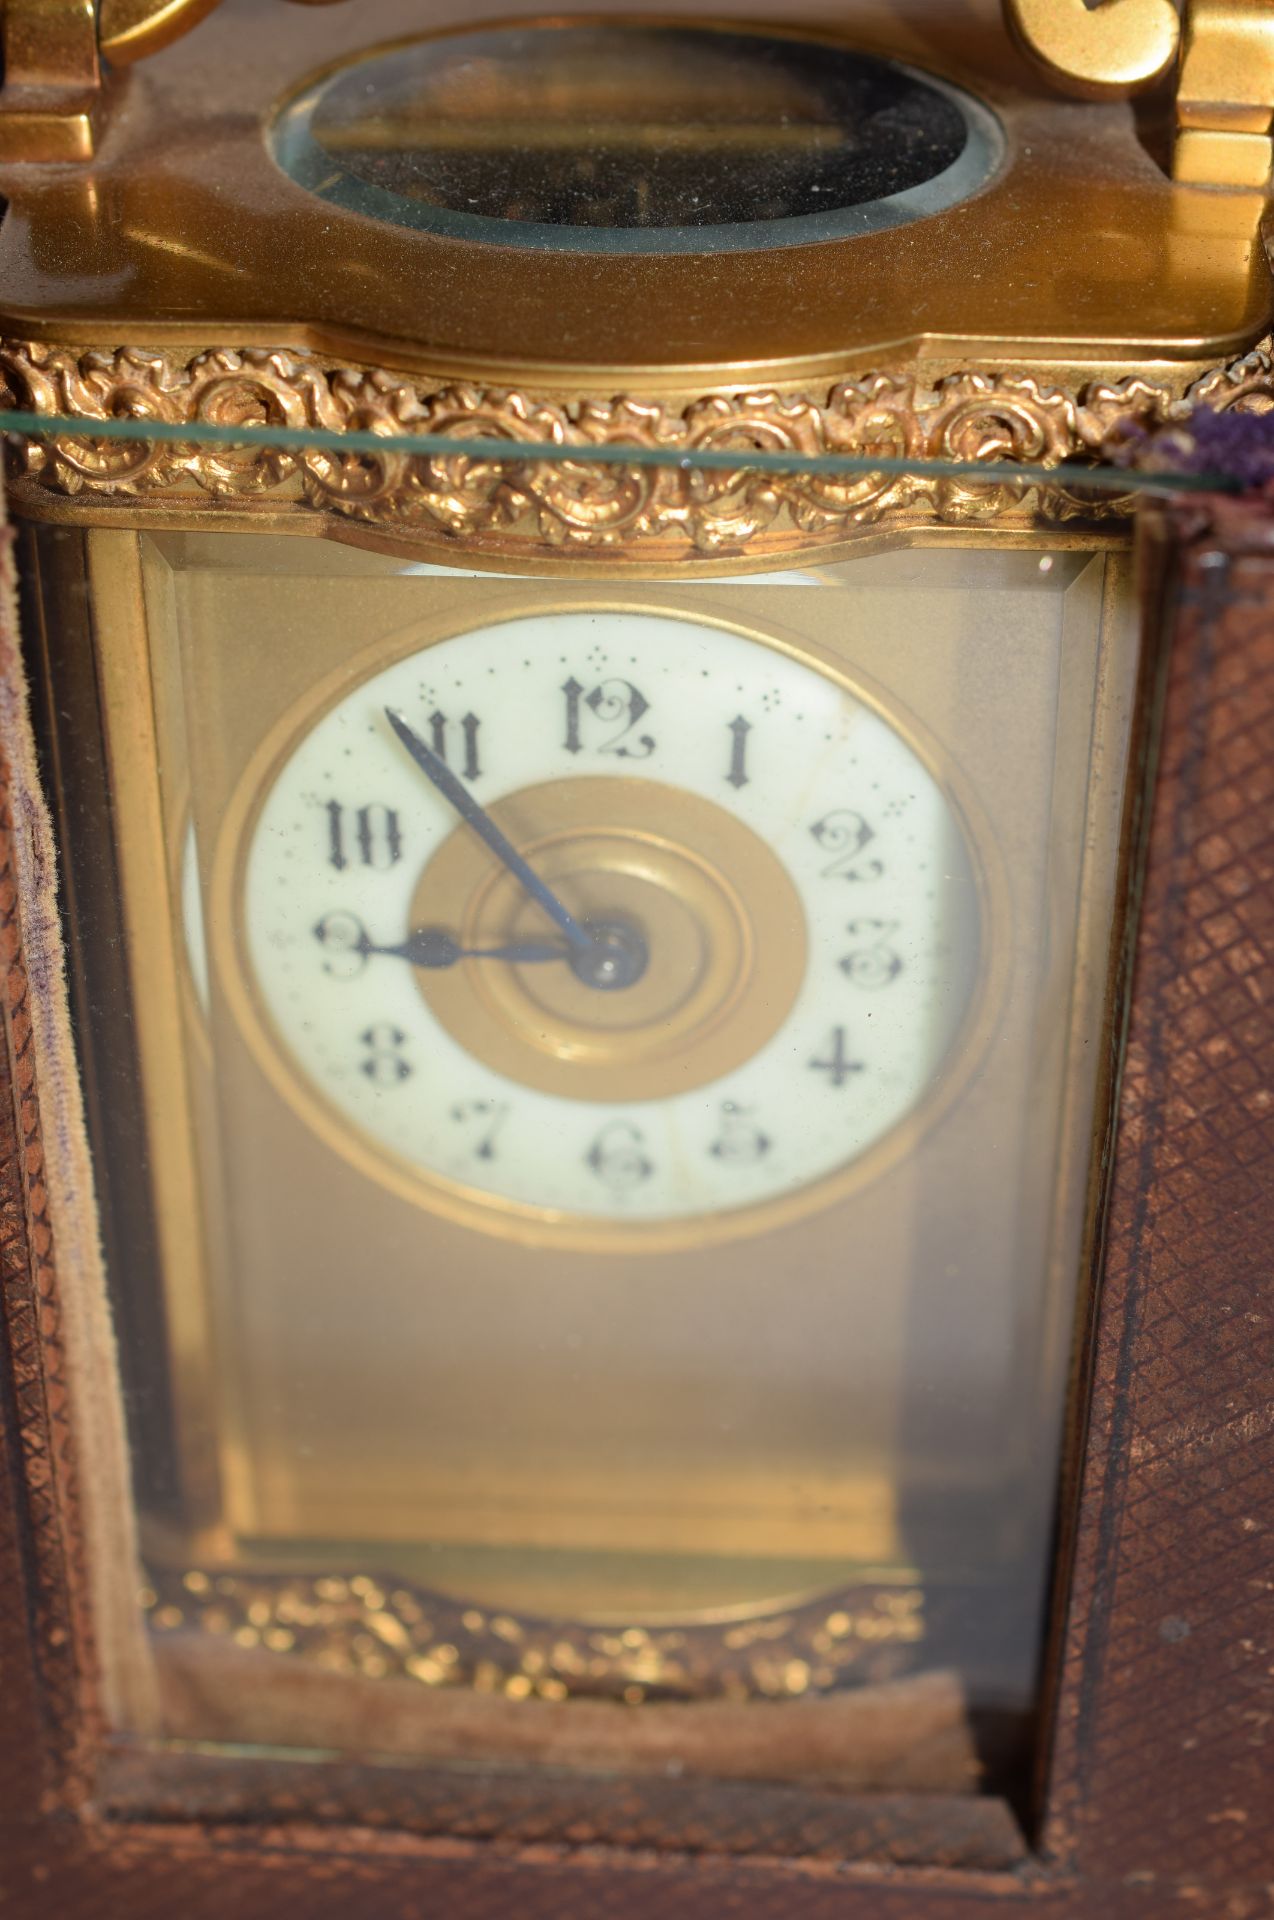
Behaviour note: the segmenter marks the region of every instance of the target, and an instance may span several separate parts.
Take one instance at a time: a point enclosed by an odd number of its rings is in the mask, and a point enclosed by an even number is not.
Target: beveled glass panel
[[[970,1789],[979,1746],[1019,1758],[1036,1704],[1075,1318],[1085,1261],[1137,654],[1127,560],[1063,545],[905,545],[743,577],[590,580],[481,574],[282,536],[98,530],[87,536],[93,624],[51,668],[82,686],[89,645],[102,693],[106,759],[63,756],[66,834],[80,925],[74,971],[134,1454],[148,1634],[166,1733],[203,1741],[378,1748],[401,1755],[692,1771],[827,1784],[826,1730],[840,1743],[837,1782]],[[890,1751],[856,1746],[856,1703],[901,1687]],[[748,1719],[784,1699],[811,1709],[794,1730]],[[642,1709],[644,1732],[589,1716],[604,1701]],[[935,1712],[956,1743],[925,1746]]]
[[[899,225],[958,203],[985,182],[997,163],[1001,145],[992,115],[957,89],[892,62],[799,34],[667,24],[549,22],[444,35],[362,56],[302,92],[275,120],[270,143],[280,166],[313,192],[375,219],[509,245],[607,251],[692,251],[799,244]]]

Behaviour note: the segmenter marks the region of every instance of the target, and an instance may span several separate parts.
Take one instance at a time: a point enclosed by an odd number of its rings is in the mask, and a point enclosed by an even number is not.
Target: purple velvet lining
[[[1259,412],[1235,409],[1217,411],[1203,405],[1195,409],[1188,421],[1160,433],[1131,435],[1122,453],[1129,464],[1146,469],[1223,476],[1251,489],[1274,484],[1274,409]]]

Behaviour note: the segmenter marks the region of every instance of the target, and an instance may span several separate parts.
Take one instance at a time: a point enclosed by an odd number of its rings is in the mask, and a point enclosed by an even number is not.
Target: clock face
[[[671,1230],[702,1238],[823,1203],[907,1141],[952,1076],[978,987],[984,919],[977,862],[958,810],[908,723],[820,662],[761,634],[664,614],[599,609],[523,616],[422,644],[400,639],[389,658],[272,738],[222,865],[237,937],[228,964],[257,1029],[266,1068],[335,1149],[399,1190],[495,1230],[549,1238]]]

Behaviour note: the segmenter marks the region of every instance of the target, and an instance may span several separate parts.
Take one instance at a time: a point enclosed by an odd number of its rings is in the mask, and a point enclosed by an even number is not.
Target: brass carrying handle
[[[1063,89],[1092,95],[1125,94],[1151,85],[1165,74],[1180,50],[1181,22],[1171,0],[1012,0],[1002,0],[1009,30]],[[114,65],[126,65],[158,51],[178,39],[214,10],[220,0],[0,0],[0,22],[6,47],[9,82],[49,83],[55,77],[84,82],[99,53]],[[292,0],[292,4],[325,5],[338,0]]]
[[[1148,90],[1175,71],[1177,132],[1173,174],[1182,183],[1269,192],[1274,152],[1274,0],[1001,0],[1008,29],[1059,90],[1091,98],[1122,97]],[[93,153],[102,57],[114,67],[137,61],[178,39],[214,10],[220,0],[0,0],[0,36],[4,57],[4,85],[0,89],[0,154],[9,159],[82,159]],[[341,0],[290,0],[301,5],[339,4]],[[67,101],[61,120],[56,98],[60,91]]]
[[[1171,0],[1101,0],[1094,6],[1083,0],[1004,0],[1005,16],[1011,32],[1060,89],[1087,97],[1125,96],[1148,89],[1164,77],[1179,56],[1182,32],[1181,18]]]
[[[1124,96],[1147,90],[1175,69],[1177,132],[1172,173],[1183,184],[1269,193],[1274,155],[1274,4],[1269,0],[1183,0],[1180,10],[1167,0],[1003,0],[1008,27],[1059,89],[1089,97]]]
[[[185,34],[217,6],[220,0],[0,0],[0,42],[4,56],[4,94],[10,97],[19,88],[96,89],[100,82],[99,60],[102,56],[114,66],[124,66],[158,51]],[[332,0],[294,0],[294,4],[315,5],[330,4]]]
[[[1181,53],[1182,25],[1174,0],[1002,0],[1009,29],[1061,89],[1090,97],[1122,96],[1151,87],[1165,75]],[[191,29],[217,6],[220,0],[97,0],[97,48],[114,65],[128,64],[161,49]],[[9,0],[10,8],[30,7],[47,15],[91,14],[95,0]],[[292,0],[292,4],[319,5],[340,3],[336,0]]]
[[[1008,26],[1061,87],[1090,95],[1126,94],[1152,85],[1163,76],[1179,54],[1181,24],[1172,0],[1080,0],[1003,0]],[[100,52],[115,65],[127,64],[159,50],[181,36],[217,6],[220,0],[97,0],[97,39]],[[293,0],[294,4],[325,5],[337,0]],[[68,11],[68,0],[51,0],[53,6]],[[80,9],[92,8],[92,0],[78,0]],[[69,1],[69,11],[76,11],[77,0]]]
[[[221,0],[98,0],[97,38],[100,53],[115,66],[129,64],[158,51],[183,35],[215,9]],[[293,0],[293,4],[312,5],[332,4],[335,0]]]
[[[1151,87],[1166,74],[1182,50],[1182,22],[1174,0],[1002,0],[1007,25],[1016,38],[1062,89],[1091,96],[1124,95]],[[115,65],[128,64],[171,44],[214,10],[220,0],[6,0],[0,0],[0,24],[7,36],[42,43],[41,67],[49,69],[58,43],[69,53],[79,39],[94,35],[97,50]],[[326,5],[340,0],[290,0],[293,5]],[[1263,0],[1236,0],[1240,11]]]

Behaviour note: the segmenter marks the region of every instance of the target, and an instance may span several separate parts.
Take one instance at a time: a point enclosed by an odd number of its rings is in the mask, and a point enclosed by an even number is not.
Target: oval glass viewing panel
[[[777,32],[674,25],[544,23],[438,36],[363,56],[313,84],[284,107],[270,131],[273,154],[287,175],[328,202],[381,221],[460,238],[526,247],[593,252],[707,252],[805,244],[903,225],[966,200],[993,174],[1002,148],[996,121],[977,101],[942,81],[822,38]]]

